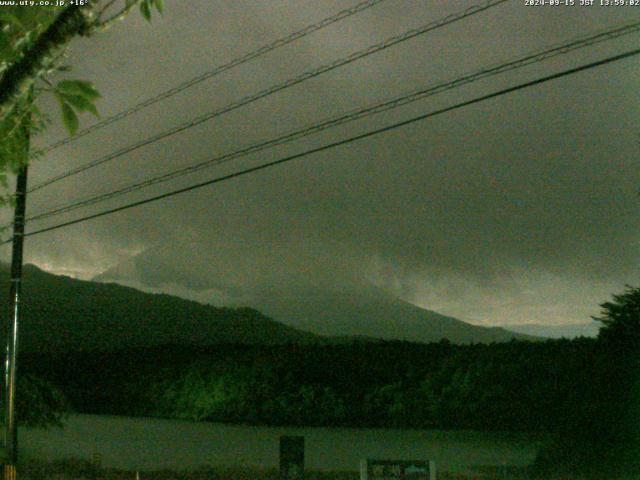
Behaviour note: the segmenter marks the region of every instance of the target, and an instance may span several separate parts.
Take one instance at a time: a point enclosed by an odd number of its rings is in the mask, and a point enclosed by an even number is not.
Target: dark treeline
[[[62,390],[74,411],[86,413],[153,416],[199,420],[267,424],[397,427],[555,432],[584,405],[585,394],[595,385],[594,370],[597,342],[591,338],[534,343],[514,342],[503,344],[457,346],[445,341],[428,345],[403,342],[357,343],[341,345],[293,345],[271,346],[221,345],[205,348],[171,346],[100,353],[75,353],[53,356],[31,355],[24,359],[23,368],[31,373],[49,380]]]

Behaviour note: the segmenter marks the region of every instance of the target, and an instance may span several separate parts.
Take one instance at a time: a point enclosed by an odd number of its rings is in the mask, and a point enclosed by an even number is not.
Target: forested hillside
[[[73,351],[114,350],[172,343],[187,345],[210,345],[229,342],[250,344],[254,343],[273,344],[293,342],[300,343],[319,341],[319,337],[281,324],[250,308],[218,308],[168,295],[144,293],[135,289],[113,284],[105,284],[74,279],[45,272],[32,265],[27,265],[24,272],[23,305],[20,332],[21,351]],[[6,308],[8,281],[0,289],[0,308],[3,313]],[[0,274],[9,276],[6,265],[0,263]]]

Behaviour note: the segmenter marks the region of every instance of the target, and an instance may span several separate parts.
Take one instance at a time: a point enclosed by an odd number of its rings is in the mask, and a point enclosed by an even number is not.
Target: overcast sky
[[[640,139],[640,62],[637,57],[508,95],[261,172],[100,219],[27,239],[26,260],[51,271],[88,279],[140,255],[148,270],[130,270],[130,281],[216,303],[237,301],[253,289],[266,285],[330,284],[337,289],[370,282],[418,305],[479,324],[585,322],[611,294],[639,283],[640,221],[638,206]],[[513,1],[380,52],[34,193],[28,200],[30,214],[246,146],[307,124],[468,73],[588,33],[640,19],[640,7],[530,7],[522,0]],[[104,97],[97,106],[104,117],[355,3],[347,0],[192,0],[167,2],[165,16],[147,24],[136,14],[96,38],[73,40],[67,63],[73,66],[73,77],[93,80]],[[389,37],[479,3],[474,1],[387,0],[381,4],[247,64],[209,80],[47,155],[30,169],[32,184],[279,82]],[[530,79],[639,47],[640,34],[634,34],[473,84],[386,113],[94,207],[29,225],[34,229],[257,164],[398,121]],[[54,101],[42,98],[42,108],[51,112],[55,124],[35,142],[43,146],[64,136]],[[87,116],[81,125],[96,121]]]

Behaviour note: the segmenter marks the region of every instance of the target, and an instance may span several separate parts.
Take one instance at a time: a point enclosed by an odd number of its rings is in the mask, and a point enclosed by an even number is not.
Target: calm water
[[[538,442],[521,436],[468,432],[375,429],[256,427],[155,419],[85,415],[72,415],[63,429],[41,430],[21,430],[19,439],[21,452],[47,459],[88,458],[95,452],[100,452],[103,466],[145,470],[168,468],[188,469],[206,465],[222,465],[276,467],[278,463],[278,443],[280,435],[303,435],[305,440],[307,468],[321,470],[358,470],[359,460],[365,457],[403,459],[434,459],[441,470],[463,471],[474,465],[528,465],[534,460]]]

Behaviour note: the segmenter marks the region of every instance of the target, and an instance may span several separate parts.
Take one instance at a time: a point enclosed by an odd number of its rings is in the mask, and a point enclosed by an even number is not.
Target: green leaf
[[[3,28],[9,27],[10,24],[15,27],[21,31],[26,31],[27,29],[23,23],[19,20],[17,16],[7,12],[3,12],[0,16],[0,19],[4,22]]]
[[[142,15],[147,21],[151,21],[151,14],[150,5],[148,0],[143,0],[141,4],[140,5],[140,11]]]
[[[81,82],[79,85],[85,95],[83,96],[89,100],[94,100],[102,97],[98,90],[94,87],[92,83],[88,82]]]
[[[74,135],[78,129],[79,123],[77,116],[70,105],[65,102],[61,102],[62,114],[63,122],[70,135]]]
[[[98,112],[95,106],[91,101],[86,98],[82,96],[76,95],[60,94],[65,102],[69,103],[76,111],[83,112],[88,111],[95,115],[95,116],[99,118]]]
[[[155,5],[158,12],[162,15],[164,10],[164,0],[155,0]]]
[[[100,98],[100,94],[91,82],[78,80],[65,80],[57,83],[56,87],[61,93],[65,94],[81,96],[89,100]]]

